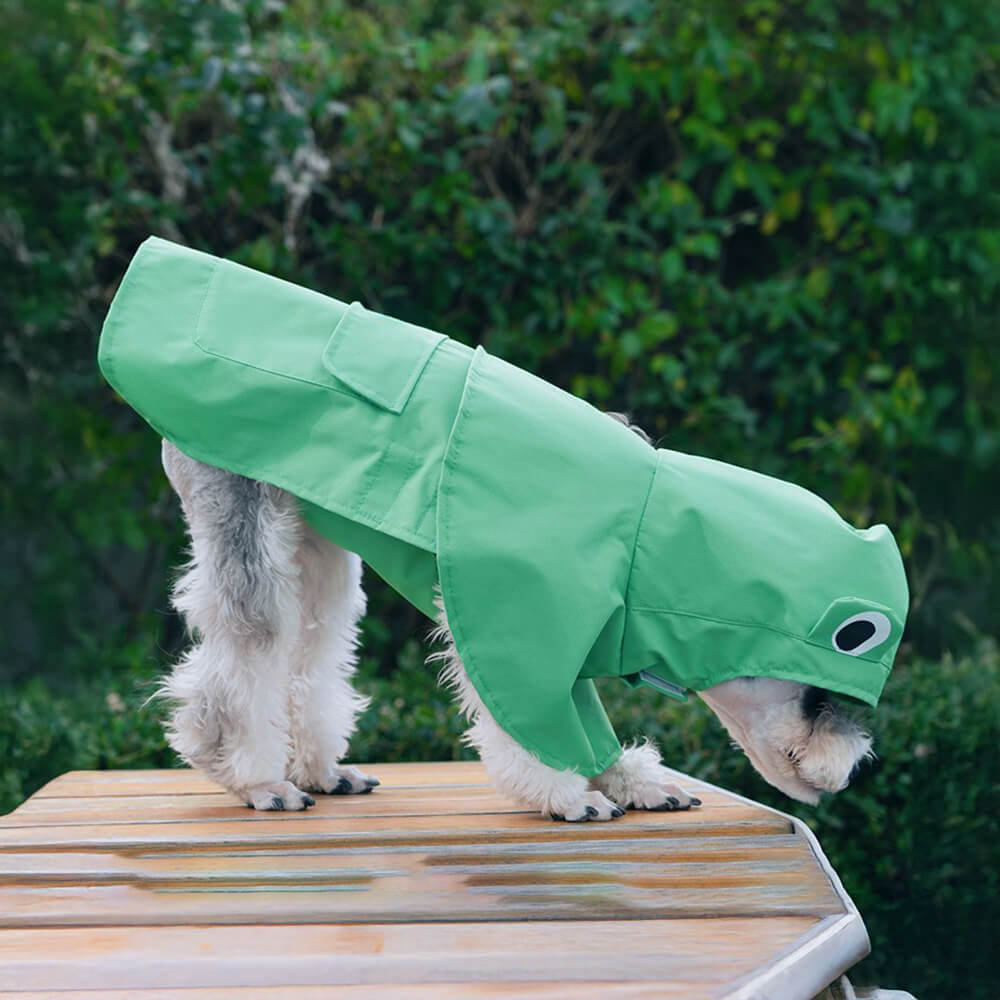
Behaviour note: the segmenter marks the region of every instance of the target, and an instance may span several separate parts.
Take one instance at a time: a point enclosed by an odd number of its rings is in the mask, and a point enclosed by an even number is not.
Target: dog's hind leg
[[[164,441],[163,466],[181,500],[190,533],[192,558],[173,590],[173,601],[197,641],[163,682],[159,692],[173,703],[167,739],[182,758],[255,808],[265,810],[300,810],[313,803],[312,798],[285,779],[291,744],[288,705],[290,663],[298,633],[299,613],[297,552],[303,528],[295,499],[279,489],[192,460]]]
[[[329,794],[369,793],[380,782],[354,767],[337,763],[346,753],[358,714],[366,708],[369,700],[356,692],[351,683],[356,663],[357,623],[365,609],[365,597],[361,582],[361,562],[358,556],[327,541],[305,523],[296,559],[299,568],[300,612],[299,637],[291,669],[290,701],[292,748],[287,778],[307,791]]]
[[[475,688],[469,679],[450,635],[442,609],[434,639],[445,643],[444,651],[432,655],[432,659],[443,662],[441,682],[456,691],[461,711],[472,722],[462,740],[476,749],[494,787],[503,794],[554,819],[575,822],[611,820],[624,815],[624,810],[598,790],[591,789],[588,779],[575,772],[551,768],[523,747],[498,725],[481,700]]]

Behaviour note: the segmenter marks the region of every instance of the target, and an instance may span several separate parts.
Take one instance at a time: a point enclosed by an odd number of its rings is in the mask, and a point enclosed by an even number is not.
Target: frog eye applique
[[[886,614],[876,611],[864,611],[846,618],[833,630],[832,645],[837,651],[853,656],[859,656],[877,647],[888,639],[892,631],[892,625]]]

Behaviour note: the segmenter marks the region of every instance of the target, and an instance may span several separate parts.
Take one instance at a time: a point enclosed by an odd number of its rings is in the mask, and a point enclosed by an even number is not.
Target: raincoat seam
[[[631,609],[633,612],[682,617],[733,627],[757,630],[765,630],[824,651],[838,653],[833,646],[813,641],[790,632],[765,623],[743,622],[678,610],[636,606]],[[877,660],[867,660],[863,657],[853,657],[857,661],[864,662],[884,667],[888,673],[889,668],[884,665],[884,657]],[[839,653],[838,655],[844,656],[849,654]]]
[[[220,265],[225,262],[218,258],[212,258],[212,270],[203,295],[195,321],[193,339],[196,344],[201,347],[198,338],[200,334],[205,307],[216,284],[216,280],[220,270]]]
[[[628,603],[632,577],[640,534],[649,502],[653,492],[653,487],[661,466],[660,451],[656,451],[656,458],[634,534],[628,572],[625,583],[623,598],[623,605],[625,614],[618,659],[618,668],[622,669],[629,619],[628,615],[629,609]]]
[[[393,442],[386,450],[386,455],[394,446],[397,456],[401,455],[405,456],[400,461],[399,470],[404,482],[409,482],[412,476],[422,465],[421,459],[416,453],[397,442]],[[400,491],[385,510],[379,522],[379,528],[391,521],[391,515],[393,510],[399,502],[401,495]],[[366,499],[374,488],[375,484],[374,479],[366,492]],[[380,470],[384,464],[384,460],[379,463]],[[416,520],[416,524],[420,525],[420,520]]]
[[[361,393],[353,390],[348,391],[326,383],[269,368],[243,360],[210,348],[204,344],[195,337],[192,341],[198,349],[209,356],[277,378],[284,379],[317,387],[346,397],[364,402],[371,406],[380,406]]]

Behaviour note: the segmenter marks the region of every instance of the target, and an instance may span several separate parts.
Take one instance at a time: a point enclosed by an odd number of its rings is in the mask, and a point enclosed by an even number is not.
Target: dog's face
[[[856,767],[871,752],[871,736],[837,708],[828,692],[802,683],[768,678],[737,678],[720,683],[697,693],[713,711],[765,780],[792,798],[811,804],[817,803],[822,792],[836,792],[846,787]]]

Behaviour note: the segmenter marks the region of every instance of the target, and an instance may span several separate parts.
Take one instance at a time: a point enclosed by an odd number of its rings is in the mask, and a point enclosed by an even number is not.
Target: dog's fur
[[[159,690],[173,705],[167,738],[182,758],[258,810],[301,810],[314,803],[313,794],[369,793],[378,780],[342,763],[359,714],[369,702],[351,686],[356,663],[357,623],[365,609],[360,558],[320,537],[300,516],[295,498],[279,489],[193,460],[165,440],[162,465],[182,504],[190,535],[192,557],[174,590],[174,605],[184,617],[196,641]],[[671,810],[702,804],[672,781],[655,746],[647,742],[626,747],[618,762],[594,779],[548,767],[505,732],[491,716],[466,675],[441,605],[435,638],[444,648],[430,658],[442,662],[441,680],[453,689],[470,726],[464,739],[477,750],[496,789],[520,803],[567,821],[611,820],[630,808]],[[871,746],[870,737],[838,712],[826,692],[790,681],[750,678],[727,681],[700,693],[766,780],[795,798],[815,803],[821,791],[839,791]],[[642,435],[622,414],[609,414]]]

